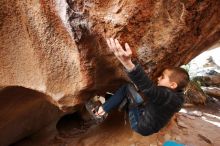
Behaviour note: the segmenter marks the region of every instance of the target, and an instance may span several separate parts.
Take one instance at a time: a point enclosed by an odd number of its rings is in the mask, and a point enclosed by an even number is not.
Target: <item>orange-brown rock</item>
[[[207,96],[203,91],[197,82],[191,81],[186,88],[185,95],[185,102],[187,103],[199,105],[197,104],[205,104],[207,100]]]
[[[55,1],[37,0],[29,1],[25,0],[15,1],[11,1],[1,0],[0,5],[0,65],[1,69],[0,74],[0,85],[2,93],[7,87],[11,88],[10,92],[15,92],[14,87],[21,87],[44,95],[44,99],[55,105],[61,109],[68,111],[74,111],[78,109],[78,105],[82,105],[86,99],[91,97],[95,94],[103,93],[108,90],[116,89],[119,85],[126,80],[125,75],[119,66],[119,62],[114,57],[107,49],[105,41],[105,37],[114,37],[120,39],[121,42],[127,42],[131,45],[135,56],[145,68],[147,73],[154,79],[166,65],[179,66],[188,62],[197,55],[218,42],[220,35],[220,0],[209,0],[197,1],[193,0],[183,1],[169,0],[169,1],[137,0],[117,0],[103,1],[99,0],[85,1],[81,0],[77,1],[69,0],[65,1],[59,0]],[[4,130],[0,128],[1,138],[8,144],[13,142],[29,133],[23,129],[18,129],[25,134],[14,139],[3,134],[10,129],[10,124]],[[41,102],[35,102],[36,96],[30,95],[36,105],[35,114],[35,118],[28,106],[23,110],[34,117],[25,120],[34,121],[40,111],[37,110]],[[44,117],[51,114],[50,113],[38,118],[43,124],[39,126],[33,125],[29,127],[32,132],[36,131],[46,123],[50,124],[53,118],[47,121]],[[16,124],[24,120],[17,112],[11,112]],[[21,99],[13,98],[13,104],[25,100],[26,96],[25,92]],[[10,96],[1,94],[0,98],[11,101]],[[2,125],[8,117],[1,114]],[[7,106],[7,100],[0,100],[1,105]],[[17,111],[20,105],[13,109]]]
[[[218,99],[220,99],[220,89],[217,87],[202,87],[203,91],[208,95],[212,97],[214,97]]]

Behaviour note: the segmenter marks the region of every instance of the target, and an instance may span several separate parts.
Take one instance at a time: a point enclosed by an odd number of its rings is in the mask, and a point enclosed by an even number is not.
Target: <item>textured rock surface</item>
[[[216,87],[202,87],[203,91],[208,95],[212,97],[214,97],[220,100],[220,88]]]
[[[92,96],[96,93],[100,93],[117,88],[125,79],[124,73],[119,68],[119,63],[110,52],[106,51],[105,37],[112,37],[119,38],[121,42],[128,42],[133,48],[134,55],[146,69],[146,70],[154,79],[165,65],[171,65],[178,66],[187,62],[200,53],[218,42],[220,35],[220,0],[188,1],[179,1],[171,0],[167,1],[139,0],[112,0],[103,2],[99,0],[85,1],[81,0],[77,1],[68,0],[64,1],[59,0],[55,1],[36,0],[32,1],[23,0],[19,1],[11,1],[1,0],[0,5],[0,65],[1,69],[0,74],[0,88],[15,86],[19,86],[45,94],[46,99],[60,108],[71,111],[71,109],[82,103],[88,98]],[[0,100],[1,104],[7,104],[7,102]],[[22,119],[17,118],[17,122]]]
[[[5,146],[10,144],[23,138],[31,135],[40,129],[44,129],[48,126],[47,130],[52,132],[56,131],[55,126],[57,122],[62,115],[62,112],[56,107],[45,100],[46,96],[44,94],[28,89],[21,87],[8,87],[1,90],[0,95],[1,99],[0,104],[1,109],[0,112],[0,145]],[[51,126],[48,127],[49,122]]]
[[[188,85],[186,89],[185,100],[186,103],[199,104],[205,104],[206,100],[207,100],[207,96],[203,91],[200,86],[197,82],[191,81]]]
[[[178,113],[176,117],[177,118],[173,118],[167,127],[161,130],[161,131],[150,136],[144,137],[139,135],[131,130],[128,124],[129,123],[125,124],[123,119],[124,119],[123,113],[115,112],[111,114],[105,122],[98,126],[93,126],[85,131],[80,122],[78,116],[70,118],[70,116],[61,122],[59,122],[58,130],[59,132],[55,138],[50,140],[41,139],[41,140],[32,138],[30,139],[26,139],[16,144],[15,146],[40,146],[38,145],[57,146],[65,145],[72,146],[137,146],[161,146],[167,140],[171,140],[176,141],[183,144],[188,145],[211,146],[209,145],[217,146],[220,144],[219,135],[220,130],[219,125],[219,119],[220,113],[218,112],[219,106],[215,103],[209,103],[206,107],[203,106],[183,109],[184,113]],[[202,115],[198,115],[199,112]]]
[[[1,79],[0,86],[4,87],[7,86],[20,86],[39,91],[48,95],[52,98],[50,101],[55,103],[61,99],[61,98],[76,95],[80,89],[81,90],[85,84],[80,70],[79,53],[76,46],[63,26],[61,21],[56,14],[55,8],[55,4],[51,2],[46,3],[42,1],[41,2],[35,1],[19,1],[13,3],[9,3],[6,1],[2,1],[1,4],[1,47]],[[78,101],[74,101],[74,105],[78,103]],[[78,98],[71,98],[74,100]]]

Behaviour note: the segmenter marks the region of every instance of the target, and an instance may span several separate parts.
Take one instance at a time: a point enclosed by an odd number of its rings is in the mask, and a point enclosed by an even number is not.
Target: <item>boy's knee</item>
[[[134,85],[130,83],[126,83],[128,84],[124,84],[123,87],[128,91],[130,91],[132,88],[135,89]]]
[[[120,87],[123,91],[128,92],[129,90],[130,84],[128,83],[126,84],[125,84]]]
[[[131,85],[129,83],[127,83],[121,86],[124,88],[127,88]]]

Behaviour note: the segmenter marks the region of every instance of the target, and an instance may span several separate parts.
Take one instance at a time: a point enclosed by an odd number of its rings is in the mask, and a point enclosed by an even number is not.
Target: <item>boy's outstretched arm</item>
[[[111,39],[106,39],[108,45],[111,52],[115,53],[114,54],[117,58],[128,71],[134,70],[135,66],[131,60],[132,54],[132,52],[128,44],[129,43],[125,43],[125,49],[123,49],[123,48],[117,39],[109,38]]]
[[[117,39],[109,38],[111,39],[106,39],[108,45],[111,52],[115,53],[114,54],[117,58],[123,65],[126,69],[129,77],[142,93],[147,97],[148,97],[148,100],[154,101],[159,103],[164,102],[168,99],[168,95],[170,94],[166,94],[167,92],[164,88],[160,87],[157,87],[148,77],[145,73],[140,64],[135,65],[131,60],[132,56],[132,52],[128,44],[129,43],[125,43],[125,48],[124,50]],[[165,97],[163,98],[162,99],[162,101],[156,100],[161,98],[158,97]]]

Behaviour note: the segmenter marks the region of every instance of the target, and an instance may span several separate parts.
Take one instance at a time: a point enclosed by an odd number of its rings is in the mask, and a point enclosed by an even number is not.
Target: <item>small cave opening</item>
[[[64,138],[68,137],[72,137],[72,138],[78,135],[84,134],[86,131],[90,126],[86,120],[82,118],[81,114],[78,112],[74,112],[76,113],[68,114],[66,115],[61,118],[58,122],[56,126],[57,130],[58,130],[59,136],[63,137]]]
[[[92,118],[91,117],[84,106],[82,108],[77,111],[73,113],[70,113],[65,115],[60,118],[56,125],[56,128],[58,133],[55,138],[56,139],[52,140],[53,144],[62,143],[69,143],[68,140],[72,142],[75,138],[76,139],[83,137],[83,136],[91,126],[95,125],[95,121],[90,119]]]
[[[0,105],[1,109],[0,114],[0,138],[0,145],[8,145],[12,144],[15,145],[23,142],[24,141],[28,141],[34,134],[43,129],[58,119],[61,115],[60,110],[54,105],[47,100],[48,96],[43,93],[30,89],[19,86],[8,86],[0,89]]]

